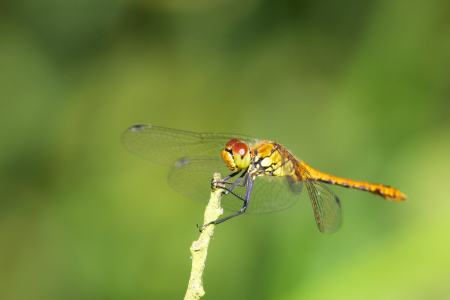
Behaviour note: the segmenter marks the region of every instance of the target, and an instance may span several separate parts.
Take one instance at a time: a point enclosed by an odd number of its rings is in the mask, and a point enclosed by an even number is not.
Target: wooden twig
[[[203,271],[205,267],[205,263],[209,244],[214,232],[215,225],[211,224],[203,228],[200,237],[197,241],[194,241],[190,249],[192,256],[192,268],[188,288],[184,300],[189,300],[198,299],[203,296],[204,296],[205,292],[203,288]],[[221,194],[225,190],[218,188],[211,192],[211,196],[204,215],[204,224],[217,220],[222,215],[223,211],[222,207],[220,206]],[[214,181],[217,182],[221,180],[219,172],[214,175]]]

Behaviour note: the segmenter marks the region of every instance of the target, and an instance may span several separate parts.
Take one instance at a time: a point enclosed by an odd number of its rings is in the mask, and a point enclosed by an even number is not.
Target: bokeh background
[[[179,195],[166,184],[167,167],[154,164],[130,153],[120,144],[121,133],[131,125],[150,124],[199,132],[235,132],[277,141],[313,167],[333,175],[395,186],[409,196],[408,202],[394,203],[367,193],[332,186],[342,200],[344,224],[340,231],[331,235],[321,234],[316,227],[311,206],[306,194],[290,209],[274,214],[238,217],[217,227],[204,272],[205,299],[450,299],[450,200],[449,196],[450,140],[450,2],[446,0],[414,1],[399,0],[271,1],[92,0],[74,1],[46,0],[2,0],[0,4],[0,299],[182,299],[187,286],[191,265],[189,247],[199,234],[194,224],[203,220],[204,205]]]

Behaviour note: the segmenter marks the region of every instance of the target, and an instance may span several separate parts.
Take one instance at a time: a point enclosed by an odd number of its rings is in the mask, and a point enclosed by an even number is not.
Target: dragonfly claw
[[[212,224],[216,224],[215,221],[213,221],[206,224],[202,225],[199,226],[198,223],[196,225],[199,230],[200,233],[202,233],[203,228],[207,226]]]
[[[197,222],[196,225],[197,229],[198,228],[200,233],[202,233],[202,230],[203,226],[199,226]]]
[[[227,182],[221,182],[223,181],[215,182],[213,178],[211,181],[211,189],[216,190],[214,189],[221,188],[225,188]],[[224,193],[227,194],[227,192]]]

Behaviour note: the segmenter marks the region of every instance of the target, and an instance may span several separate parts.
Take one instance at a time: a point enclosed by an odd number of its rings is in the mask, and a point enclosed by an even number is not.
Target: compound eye
[[[243,157],[247,154],[249,149],[247,145],[246,144],[241,142],[238,142],[234,144],[232,148],[233,152],[233,154],[238,154],[242,157]]]
[[[232,140],[227,143],[225,148],[226,148],[230,147],[239,142],[239,139],[234,139]]]

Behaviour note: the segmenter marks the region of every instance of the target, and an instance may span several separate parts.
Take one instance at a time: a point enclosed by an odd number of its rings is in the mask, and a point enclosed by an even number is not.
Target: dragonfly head
[[[238,139],[233,139],[226,144],[225,148],[222,152],[222,157],[225,163],[231,171],[235,172],[247,168],[250,164],[251,159],[250,157],[250,153],[248,145],[242,142]]]

